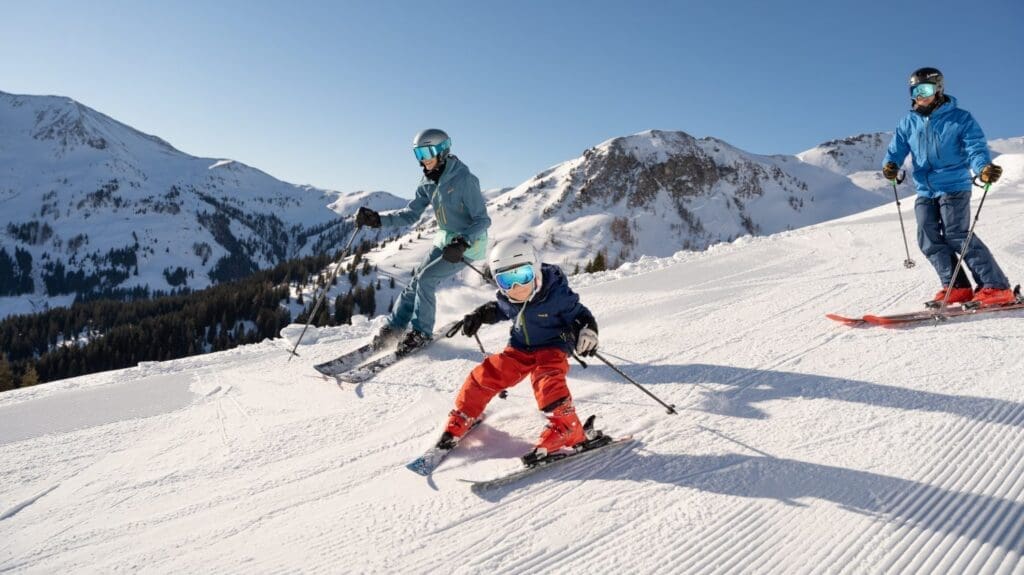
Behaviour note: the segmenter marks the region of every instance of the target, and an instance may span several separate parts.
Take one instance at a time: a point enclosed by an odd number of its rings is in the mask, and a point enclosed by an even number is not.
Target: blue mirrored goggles
[[[933,97],[936,93],[936,85],[929,83],[921,83],[911,88],[911,95],[913,99]]]
[[[417,161],[421,162],[438,156],[450,148],[451,144],[450,138],[436,145],[414,147],[413,150]]]
[[[527,285],[532,283],[535,279],[534,268],[532,264],[522,264],[522,265],[499,272],[495,275],[495,280],[499,288],[504,291],[508,291],[516,285]]]

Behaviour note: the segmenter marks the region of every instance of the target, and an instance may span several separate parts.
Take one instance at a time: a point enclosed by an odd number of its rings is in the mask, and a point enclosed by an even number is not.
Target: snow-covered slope
[[[30,254],[35,291],[23,297],[0,298],[0,315],[31,311],[29,302],[59,304],[72,300],[74,291],[143,287],[165,291],[175,287],[203,288],[212,282],[210,275],[223,279],[276,264],[283,259],[322,252],[343,245],[345,233],[337,214],[351,213],[359,205],[368,204],[383,210],[404,205],[405,201],[383,192],[342,195],[336,192],[285,183],[239,162],[194,157],[181,152],[159,138],[141,133],[69,98],[46,96],[20,96],[0,92],[0,245],[12,259],[18,249]],[[91,287],[53,280],[58,264],[69,274],[79,271],[97,281]],[[170,282],[165,272],[180,268],[187,272],[183,282]],[[69,295],[49,298],[63,286]]]
[[[989,141],[989,146],[994,155],[1008,154],[1012,155],[1019,154],[1024,154],[1024,137],[998,139]]]
[[[602,351],[608,359],[681,412],[673,417],[598,361],[569,375],[578,408],[614,435],[635,434],[637,444],[478,498],[459,479],[487,478],[514,468],[543,426],[527,382],[489,406],[487,423],[428,480],[402,467],[436,439],[460,383],[481,356],[475,342],[461,337],[438,344],[358,387],[321,379],[309,366],[357,345],[372,333],[369,322],[323,330],[288,363],[285,341],[270,341],[221,353],[63,381],[0,395],[0,572],[146,572],[561,573],[1024,573],[1024,395],[1023,314],[1015,313],[900,330],[846,328],[823,318],[828,311],[849,314],[915,309],[937,286],[924,259],[906,271],[894,205],[890,204],[832,222],[660,258],[643,258],[612,272],[574,278],[573,284],[601,323]],[[1024,212],[1024,155],[1002,155],[1006,179],[992,188],[977,229],[1013,280],[1024,276],[1024,242],[1017,231]],[[485,287],[469,285],[440,293],[440,320],[456,318],[491,295]],[[482,342],[490,352],[501,348],[508,333],[505,324],[481,329]]]

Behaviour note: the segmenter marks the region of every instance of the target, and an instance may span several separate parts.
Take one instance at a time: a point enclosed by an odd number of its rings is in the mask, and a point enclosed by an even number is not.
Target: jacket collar
[[[437,188],[441,189],[443,185],[463,172],[467,170],[466,166],[454,155],[449,155],[446,161],[446,166],[437,183]],[[421,183],[434,183],[424,176],[423,176]]]
[[[945,95],[946,101],[941,104],[933,110],[927,117],[933,118],[951,113],[954,110],[958,107],[956,98],[948,94]],[[912,114],[924,118],[924,116],[911,109]]]

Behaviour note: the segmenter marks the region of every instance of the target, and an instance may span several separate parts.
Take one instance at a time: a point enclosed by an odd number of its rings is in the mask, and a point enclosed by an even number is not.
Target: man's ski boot
[[[396,354],[400,357],[413,353],[424,347],[431,342],[432,338],[428,335],[422,333],[414,329],[406,333],[405,338],[397,345]]]
[[[962,305],[963,309],[977,309],[983,307],[995,305],[1000,305],[1016,303],[1020,297],[1020,286],[1018,285],[1013,290],[1009,289],[983,288],[979,289],[971,300]]]
[[[970,287],[955,287],[951,288],[943,288],[937,292],[932,300],[925,303],[926,308],[933,309],[941,308],[944,301],[949,305],[971,301],[975,294]],[[950,291],[949,296],[946,301],[947,291]]]

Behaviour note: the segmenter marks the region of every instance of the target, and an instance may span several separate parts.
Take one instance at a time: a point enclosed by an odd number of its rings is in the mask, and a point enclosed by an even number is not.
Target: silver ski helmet
[[[498,287],[505,294],[516,285],[533,284],[531,296],[539,290],[542,282],[541,265],[533,248],[530,244],[520,239],[509,239],[498,243],[491,250],[488,256],[488,265]]]
[[[437,157],[441,163],[445,161],[450,152],[451,144],[451,140],[447,133],[439,129],[427,129],[417,133],[413,140],[413,148],[414,154],[418,162],[422,162],[429,159]]]
[[[919,95],[926,97],[932,95],[937,96],[940,100],[944,92],[944,79],[942,73],[938,69],[931,67],[924,67],[913,72],[909,79],[909,88],[912,101]],[[929,95],[927,91],[933,91]]]

